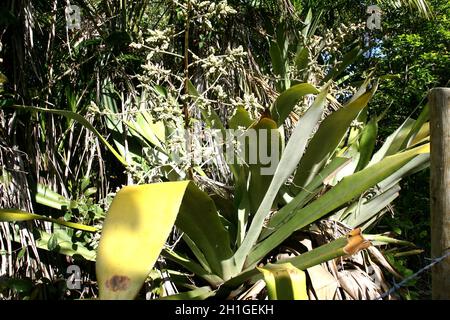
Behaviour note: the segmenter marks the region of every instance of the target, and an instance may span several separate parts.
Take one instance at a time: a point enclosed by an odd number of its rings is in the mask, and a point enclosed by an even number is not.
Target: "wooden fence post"
[[[432,258],[437,258],[442,256],[450,250],[450,88],[433,88],[429,94],[430,110],[431,152],[430,203],[431,203],[431,250]],[[445,299],[450,300],[450,256],[449,256],[441,262],[435,265],[432,269],[432,299]]]

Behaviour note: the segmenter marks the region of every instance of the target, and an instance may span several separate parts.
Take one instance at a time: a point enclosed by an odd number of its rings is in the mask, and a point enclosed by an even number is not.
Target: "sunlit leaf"
[[[313,104],[299,121],[295,128],[277,167],[267,192],[261,202],[255,215],[245,238],[242,244],[238,249],[235,255],[235,260],[237,264],[238,268],[242,268],[249,253],[252,247],[255,243],[261,233],[264,222],[281,187],[286,181],[288,177],[292,174],[301,158],[307,142],[322,114],[326,101],[328,90],[326,86],[316,98]]]
[[[246,265],[253,265],[268,253],[275,248],[291,235],[295,231],[304,227],[317,220],[350,201],[371,187],[384,180],[410,161],[410,160],[419,155],[429,153],[430,144],[427,144],[386,158],[374,165],[368,167],[352,175],[345,178],[323,195],[313,202],[303,208],[294,211],[292,218],[287,221],[276,230],[267,238],[256,246],[247,259]]]
[[[324,166],[328,160],[333,154],[350,126],[351,123],[366,106],[376,90],[376,85],[372,90],[363,94],[358,98],[350,102],[344,107],[333,113],[322,122],[318,130],[309,143],[305,153],[300,162],[293,181],[295,187],[291,188],[297,192],[301,188],[306,186]]]
[[[263,274],[268,291],[269,299],[274,300],[308,300],[306,285],[306,276],[304,271],[296,268],[291,263],[287,263],[283,264],[269,264],[263,267],[257,269]]]
[[[71,228],[91,232],[97,231],[97,228],[77,223],[69,222],[59,219],[50,218],[48,217],[26,212],[21,210],[13,209],[0,209],[0,221],[12,222],[19,221],[24,221],[39,220],[51,222]]]
[[[216,275],[225,277],[232,272],[223,261],[232,256],[228,234],[221,223],[212,200],[192,183],[188,181],[179,181],[124,187],[118,192],[112,203],[105,220],[98,250],[96,270],[98,279],[101,299],[133,299],[136,295],[156,261],[176,221],[177,225],[191,239],[193,244],[204,255],[206,262]]]
[[[302,83],[293,86],[287,90],[280,94],[272,106],[270,110],[273,119],[277,122],[278,126],[281,126],[292,111],[295,106],[300,100],[300,99],[309,94],[318,94],[319,90],[312,85],[307,83]]]

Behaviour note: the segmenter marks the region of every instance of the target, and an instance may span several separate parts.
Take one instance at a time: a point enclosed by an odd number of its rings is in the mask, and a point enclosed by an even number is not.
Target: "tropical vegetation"
[[[433,86],[448,86],[449,4],[441,0],[357,2],[351,1],[225,1],[171,0],[153,1],[81,0],[69,2],[81,12],[79,27],[69,27],[66,15],[73,15],[66,2],[5,0],[0,8],[0,297],[6,299],[266,299],[379,299],[390,287],[420,265],[404,259],[423,256],[429,249],[426,218],[421,211],[420,224],[411,227],[407,199],[421,199],[421,208],[427,207],[428,195],[421,191],[428,184],[429,148],[429,109],[425,95]],[[376,3],[383,9],[382,31],[366,29],[367,6]],[[414,283],[385,298],[404,299],[427,297],[426,285],[414,288]],[[241,139],[216,140],[211,132],[223,138],[237,132],[245,136]],[[403,237],[412,228],[419,228],[421,236]]]

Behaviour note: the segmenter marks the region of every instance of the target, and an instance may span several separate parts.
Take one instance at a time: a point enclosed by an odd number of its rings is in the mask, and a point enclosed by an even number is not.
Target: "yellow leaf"
[[[103,227],[102,234],[97,254],[96,270],[100,293],[100,299],[133,299],[139,291],[149,272],[153,267],[174,224],[189,181],[157,183],[155,184],[125,187],[118,192],[112,203],[105,220]]]
[[[46,221],[54,223],[75,229],[81,230],[89,232],[96,232],[98,228],[77,223],[69,222],[60,219],[56,219],[31,213],[16,209],[0,209],[0,222],[9,222],[24,221],[39,220]]]
[[[290,263],[285,263],[283,264],[269,264],[261,268],[256,268],[263,274],[267,287],[270,300],[308,300],[308,297],[306,287],[306,277],[305,272],[295,267]]]

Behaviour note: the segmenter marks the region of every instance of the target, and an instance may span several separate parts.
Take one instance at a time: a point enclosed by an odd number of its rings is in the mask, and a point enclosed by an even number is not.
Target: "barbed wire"
[[[394,282],[393,287],[378,297],[376,300],[382,300],[387,297],[389,296],[404,286],[411,280],[415,278],[422,273],[427,270],[431,268],[445,259],[450,256],[450,251],[447,252],[447,253],[440,257],[434,259],[433,258],[431,263],[419,270],[417,272],[406,278],[400,282],[398,284]]]

